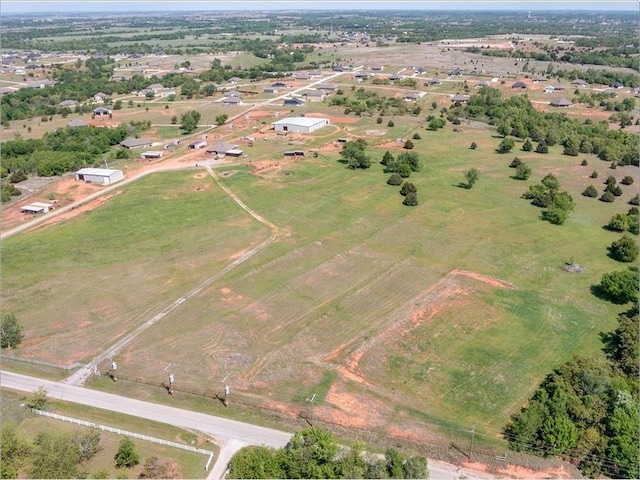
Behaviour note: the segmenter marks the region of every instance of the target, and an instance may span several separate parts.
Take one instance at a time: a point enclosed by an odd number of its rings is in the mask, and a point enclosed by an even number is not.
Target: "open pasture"
[[[618,308],[600,301],[589,292],[604,272],[625,268],[606,256],[606,247],[618,236],[601,228],[615,212],[626,212],[636,186],[624,187],[624,194],[611,205],[579,195],[592,182],[601,191],[606,176],[634,175],[634,166],[613,170],[592,155],[564,157],[556,144],[546,156],[516,149],[502,156],[494,151],[501,140],[490,127],[475,122],[428,132],[422,122],[433,100],[429,94],[420,101],[424,112],[418,117],[393,117],[395,127],[375,123],[376,116],[339,123],[340,109],[321,104],[304,106],[301,113],[334,115],[333,123],[302,141],[302,148],[319,148],[318,158],[310,155],[258,176],[249,162],[220,170],[220,181],[252,209],[278,227],[277,241],[230,271],[139,336],[117,356],[121,376],[161,384],[171,363],[177,388],[212,393],[220,390],[220,380],[227,375],[234,394],[296,416],[315,392],[318,401],[314,415],[340,424],[398,432],[398,425],[413,425],[412,432],[429,422],[452,422],[496,437],[510,414],[519,408],[537,382],[555,366],[575,354],[587,354],[600,349],[599,332],[611,330]],[[6,309],[13,311],[27,328],[20,355],[65,363],[85,361],[269,237],[268,231],[236,205],[204,172],[158,174],[129,186],[103,206],[78,220],[8,239],[2,249]],[[419,206],[404,207],[397,187],[388,186],[379,161],[387,148],[396,156],[403,150],[395,138],[410,138],[416,130],[422,138],[413,142],[423,166],[408,179],[418,187]],[[541,211],[519,196],[551,171],[577,203],[565,226],[555,226],[540,220]],[[337,161],[337,151],[321,147],[344,135],[367,139],[372,168],[353,172]],[[252,159],[279,159],[279,146],[289,150],[289,140],[257,140],[253,148],[242,146]],[[517,155],[534,169],[530,181],[513,180],[509,164]],[[472,190],[457,187],[469,167],[480,169],[480,179]],[[107,388],[127,395],[145,395],[133,383],[118,383]],[[583,274],[567,274],[560,268],[573,257],[587,269]],[[248,134],[252,127],[244,124],[224,139]],[[597,181],[587,177],[595,168],[601,174]],[[382,137],[366,135],[374,129],[384,130]]]

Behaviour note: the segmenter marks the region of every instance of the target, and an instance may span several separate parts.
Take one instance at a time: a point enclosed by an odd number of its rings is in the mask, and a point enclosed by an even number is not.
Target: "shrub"
[[[613,195],[617,196],[621,196],[623,192],[619,185],[614,185],[612,186],[608,186],[606,187],[606,191],[608,191],[612,193]]]
[[[22,182],[23,181],[27,180],[27,176],[25,172],[21,170],[19,170],[12,173],[9,178],[9,182],[13,184]]]
[[[510,152],[513,147],[515,146],[515,141],[511,138],[503,138],[497,149],[498,154],[499,153],[506,153]]]
[[[617,182],[615,178],[611,175],[609,175],[604,183],[608,186],[612,186],[616,185]]]
[[[627,235],[624,235],[614,242],[609,247],[609,252],[612,258],[618,261],[628,263],[636,261],[640,252],[640,248],[634,239]]]
[[[628,216],[621,213],[616,213],[610,220],[606,227],[609,230],[619,232],[624,232],[628,227]]]
[[[411,140],[407,140],[404,145],[404,148],[409,150],[414,148],[414,144]]]
[[[587,159],[583,159],[580,165],[583,166],[587,166],[588,164],[588,163]]]
[[[535,151],[538,153],[545,154],[547,154],[549,150],[548,145],[545,141],[542,141],[538,143],[538,144]]]
[[[636,194],[635,196],[630,199],[628,203],[631,205],[635,205],[636,206],[640,205],[640,199],[639,194]]]
[[[615,201],[615,196],[610,192],[607,191],[603,193],[599,200],[604,202],[611,203]]]
[[[395,123],[391,120],[389,120],[388,124],[387,122],[387,127],[391,128],[395,126]]]
[[[633,177],[627,175],[622,179],[620,183],[624,185],[630,185],[634,183],[634,181]]]
[[[377,125],[378,124],[382,124],[383,120],[382,117],[378,117],[376,120]]]
[[[582,195],[588,197],[592,198],[596,198],[598,195],[597,189],[592,185],[589,185],[582,193]]]
[[[409,182],[405,182],[402,186],[400,192],[401,195],[405,196],[410,193],[415,193],[417,192],[417,188],[413,183]]]
[[[405,197],[403,201],[403,205],[410,206],[414,206],[418,205],[418,201],[417,194],[416,192],[409,192]]]
[[[638,296],[639,276],[637,267],[631,267],[627,270],[607,273],[602,276],[599,287],[603,295],[613,302],[619,304],[625,304],[637,300]]]
[[[610,166],[611,169],[615,169],[617,168],[617,164],[616,162],[612,162]]]
[[[597,171],[593,171],[590,176],[590,178],[594,179],[598,178],[598,173]]]
[[[474,150],[478,148],[478,147],[475,141],[471,143],[470,148]]]
[[[402,184],[403,180],[399,173],[393,173],[389,178],[386,183],[389,185],[397,186]]]
[[[533,147],[531,141],[527,138],[523,144],[522,149],[524,151],[532,151],[533,149]]]
[[[403,163],[398,165],[398,174],[403,178],[408,178],[411,174],[411,170],[412,172],[410,165],[406,164],[407,163]]]
[[[518,159],[520,158],[516,156],[512,161],[509,166],[511,168],[516,168],[523,163],[521,159]]]
[[[414,133],[413,137],[412,138],[416,140],[420,140],[421,138],[421,137],[418,132]]]
[[[524,162],[517,166],[516,173],[514,176],[515,179],[521,180],[525,180],[529,179],[532,173],[532,169],[527,165]],[[597,195],[597,190],[596,192],[596,197]]]

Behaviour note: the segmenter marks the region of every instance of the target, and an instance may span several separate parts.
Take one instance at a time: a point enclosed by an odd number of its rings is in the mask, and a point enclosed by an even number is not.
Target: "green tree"
[[[401,453],[394,449],[390,447],[385,453],[386,467],[388,474],[388,478],[400,479],[404,478],[404,472],[403,465],[405,460]]]
[[[538,143],[535,150],[537,153],[546,154],[549,152],[548,144],[543,140]]]
[[[401,185],[403,182],[403,178],[397,173],[393,173],[389,178],[387,181],[387,184],[395,186]]]
[[[127,437],[120,440],[117,453],[114,457],[115,463],[115,467],[119,469],[122,468],[131,468],[139,464],[139,455],[132,440]]]
[[[618,326],[612,334],[604,336],[605,340],[605,345],[603,349],[608,359],[628,378],[637,382],[640,377],[640,316],[636,310],[632,309],[631,311],[618,315]]]
[[[619,304],[626,304],[633,301],[637,301],[640,281],[637,267],[632,267],[623,271],[617,271],[603,274],[600,281],[599,290],[605,297],[614,303]]]
[[[48,393],[46,389],[42,386],[41,386],[33,392],[33,396],[29,403],[29,407],[38,410],[45,410],[46,406],[48,402]]]
[[[515,144],[514,140],[511,138],[506,137],[508,138],[503,138],[496,150],[499,153],[508,153],[514,148]]]
[[[0,345],[2,349],[9,348],[16,348],[21,342],[24,336],[21,332],[21,328],[18,323],[17,319],[14,314],[7,314],[3,319],[0,328]]]
[[[596,198],[598,196],[598,192],[594,185],[589,185],[582,193],[582,195],[588,197],[592,198]]]
[[[404,182],[401,187],[400,194],[404,196],[408,195],[409,193],[413,193],[417,192],[417,188],[414,183],[408,182]]]
[[[511,132],[512,128],[510,122],[508,121],[504,121],[498,125],[497,129],[497,133],[503,137],[504,138],[508,136]]]
[[[516,172],[513,178],[520,180],[528,180],[530,177],[532,173],[532,169],[527,164],[523,163],[522,163],[517,167]],[[596,194],[597,196],[597,191]]]
[[[228,117],[228,115],[226,114],[221,114],[215,117],[215,123],[218,125],[222,125],[227,121]]]
[[[389,120],[387,124],[387,127],[391,128],[395,126],[395,123],[391,120]]]
[[[516,168],[523,163],[521,159],[520,158],[516,156],[509,165],[510,168]]]
[[[533,149],[532,142],[527,138],[524,142],[522,146],[522,150],[525,151],[532,151]]]
[[[394,160],[394,158],[392,154],[387,150],[383,156],[383,157],[380,163],[386,166],[389,162]]]
[[[579,144],[578,140],[572,137],[568,137],[565,141],[564,144],[564,148],[563,152],[565,155],[574,156],[578,156],[579,154]]]
[[[577,444],[578,438],[578,433],[576,427],[566,414],[560,416],[547,418],[543,423],[541,430],[542,438],[546,452],[551,455],[559,455],[571,449]]]
[[[624,176],[620,183],[624,185],[630,185],[634,183],[634,179],[632,176],[626,175],[628,176]]]
[[[171,117],[170,122],[172,124],[176,124],[178,123],[178,119],[175,115]]]
[[[402,178],[406,178],[410,177],[411,173],[411,169],[409,165],[405,163],[402,163],[398,165],[397,171],[400,177]]]
[[[283,468],[286,474],[284,478],[305,478],[309,479],[320,478],[336,478],[336,465],[335,461],[339,448],[332,434],[315,427],[311,427],[297,432],[293,435],[283,456]]]
[[[403,201],[403,205],[410,206],[416,206],[418,205],[418,201],[417,192],[409,192],[405,197]]]
[[[17,478],[19,470],[25,465],[31,449],[29,443],[18,435],[16,421],[4,419],[1,429],[1,447],[0,478],[4,479]]]
[[[367,463],[363,455],[363,446],[359,443],[355,443],[348,451],[338,462],[337,469],[337,478],[352,479],[357,479],[366,478],[367,468]]]
[[[431,130],[435,131],[445,126],[446,122],[443,118],[433,118],[429,121],[428,125],[428,129]]]
[[[598,178],[598,172],[594,170],[589,177],[593,179]]]
[[[607,428],[609,433],[610,438],[606,454],[612,465],[608,469],[608,473],[615,478],[640,478],[640,473],[638,447],[640,443],[639,428],[638,401],[633,401],[616,407],[607,424]]]
[[[415,140],[420,140],[421,138],[420,134],[417,132],[416,131],[412,137]]]
[[[181,128],[185,134],[189,134],[194,132],[198,128],[198,124],[201,118],[201,114],[195,110],[191,110],[181,115],[180,119],[181,121]]]
[[[404,462],[403,466],[404,478],[407,479],[427,479],[428,477],[427,458],[423,456],[414,456],[409,458]]]
[[[80,461],[82,462],[87,461],[95,456],[100,450],[100,444],[101,436],[98,430],[91,429],[84,433],[76,432],[74,436],[74,441],[76,444],[80,453]]]
[[[605,191],[601,196],[599,199],[600,201],[608,203],[611,203],[615,201],[615,195],[612,193],[608,191]]]
[[[640,195],[638,194],[635,195],[635,196],[630,199],[628,203],[631,205],[633,205],[638,206],[640,203]]]
[[[470,146],[470,149],[474,150],[478,148],[477,142],[473,141]]]
[[[466,188],[471,189],[477,181],[479,177],[479,172],[476,168],[472,168],[466,171],[465,172],[465,178],[467,182],[466,184]]]
[[[181,91],[182,95],[184,95],[188,98],[192,98],[193,96],[198,94],[200,90],[200,86],[199,83],[192,79],[191,79],[184,82],[181,87]]]
[[[571,196],[566,192],[561,192],[555,195],[554,195],[548,210],[543,213],[543,218],[551,223],[558,225],[563,225],[574,207],[574,202]]]
[[[410,150],[414,148],[414,144],[411,140],[407,140],[404,145],[404,148]]]
[[[635,262],[637,259],[640,252],[640,248],[635,240],[626,234],[612,243],[609,247],[609,252],[612,258],[621,262]]]
[[[280,463],[280,455],[278,451],[265,446],[247,446],[238,451],[232,458],[229,464],[229,478],[240,479],[286,478],[285,473]]]
[[[628,226],[628,215],[621,213],[616,213],[610,220],[606,227],[609,230],[617,232],[623,232],[627,230]]]
[[[71,435],[65,434],[55,436],[49,433],[39,433],[34,441],[34,446],[31,457],[32,459],[30,467],[28,469],[29,478],[52,479],[77,478],[79,473],[78,468],[80,461],[80,452]]]

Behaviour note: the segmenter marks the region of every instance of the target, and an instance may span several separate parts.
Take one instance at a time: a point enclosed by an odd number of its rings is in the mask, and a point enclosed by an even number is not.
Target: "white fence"
[[[145,435],[127,431],[112,427],[97,424],[90,422],[40,410],[32,409],[33,412],[39,415],[79,425],[93,428],[121,435],[172,447],[181,449],[200,454],[207,455],[209,457],[205,466],[205,470],[208,470],[214,455],[214,452],[207,450],[194,447]]]
[[[34,359],[22,358],[11,355],[4,354],[0,354],[0,358],[10,359],[19,362],[23,362],[35,364],[59,369],[68,370],[72,370],[81,366],[81,364],[77,362],[71,365],[60,365],[48,362],[41,361]]]

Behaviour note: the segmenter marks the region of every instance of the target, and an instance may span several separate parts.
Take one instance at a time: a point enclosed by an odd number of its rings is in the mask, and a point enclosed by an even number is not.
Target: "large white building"
[[[84,181],[88,183],[94,183],[104,185],[112,184],[124,178],[124,174],[122,170],[98,168],[85,168],[78,170],[75,174],[75,179]]]
[[[273,123],[275,131],[302,133],[311,133],[329,124],[331,120],[323,118],[297,117],[292,117],[279,120]]]

